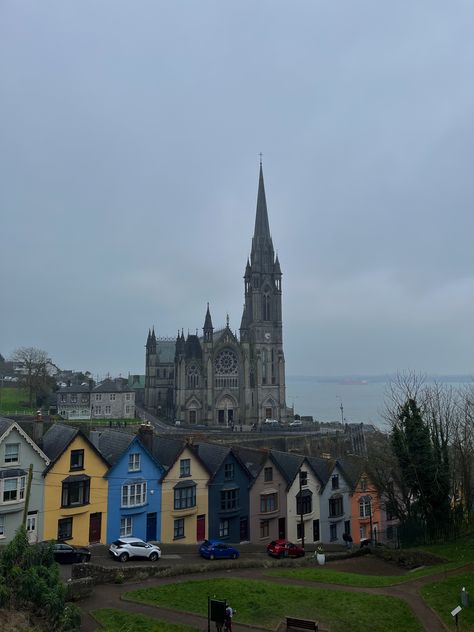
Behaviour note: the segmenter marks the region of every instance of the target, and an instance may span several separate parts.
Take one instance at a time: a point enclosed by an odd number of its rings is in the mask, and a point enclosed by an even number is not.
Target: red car
[[[305,551],[302,547],[295,544],[287,540],[281,539],[274,541],[270,542],[267,546],[267,554],[278,558],[285,557],[301,557],[305,555]]]

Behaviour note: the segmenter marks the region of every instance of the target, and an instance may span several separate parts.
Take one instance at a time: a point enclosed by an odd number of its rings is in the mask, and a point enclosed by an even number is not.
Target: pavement
[[[132,613],[138,613],[157,619],[187,625],[201,631],[207,631],[207,618],[191,613],[135,603],[127,600],[125,595],[128,591],[171,583],[186,582],[195,579],[203,579],[203,574],[199,573],[167,578],[150,578],[144,581],[119,585],[111,584],[96,586],[92,595],[78,603],[83,613],[81,632],[99,632],[102,628],[89,613],[101,608],[113,608]],[[232,571],[232,577],[240,578],[259,579],[287,585],[297,585],[343,592],[352,592],[397,597],[405,602],[418,620],[423,630],[427,632],[446,632],[446,628],[438,616],[424,601],[418,593],[421,587],[451,575],[474,571],[474,563],[461,568],[417,579],[407,583],[390,586],[369,588],[312,582],[302,580],[264,575],[264,569],[236,569]],[[336,570],[377,575],[387,575],[394,574],[394,567],[397,575],[404,574],[401,570],[375,557],[367,556],[361,558],[350,558],[329,563]],[[233,632],[263,631],[256,620],[253,626],[241,624],[234,619]],[[229,571],[218,571],[218,564],[211,577],[229,577]],[[320,623],[324,627],[325,621]]]

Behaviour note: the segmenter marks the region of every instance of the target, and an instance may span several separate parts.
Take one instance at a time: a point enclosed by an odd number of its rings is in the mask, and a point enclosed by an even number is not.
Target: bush
[[[391,562],[402,568],[410,570],[423,566],[430,566],[446,562],[446,559],[424,551],[407,549],[400,549],[396,550],[383,547],[375,547],[372,551],[376,556],[386,561]]]

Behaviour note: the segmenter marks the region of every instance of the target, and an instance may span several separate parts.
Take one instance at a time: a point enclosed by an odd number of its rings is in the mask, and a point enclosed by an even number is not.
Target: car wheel
[[[84,563],[88,562],[89,558],[90,557],[85,554],[79,556],[79,561],[80,563]]]
[[[127,562],[129,558],[129,554],[126,552],[124,552],[120,554],[118,558],[120,562]]]
[[[153,562],[157,561],[158,559],[158,553],[156,552],[152,552],[149,557],[149,560]]]
[[[214,560],[215,559],[215,555],[211,553],[209,557],[210,560]]]
[[[235,560],[238,557],[236,553],[233,553],[231,557],[231,558]]]

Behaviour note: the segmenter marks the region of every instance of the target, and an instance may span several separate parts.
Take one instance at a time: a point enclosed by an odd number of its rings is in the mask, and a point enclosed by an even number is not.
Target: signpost
[[[450,612],[453,617],[455,617],[456,628],[458,628],[458,614],[461,612],[462,608],[461,606],[458,606]]]
[[[213,598],[208,597],[208,632],[210,632],[211,628],[211,621],[215,621],[217,630],[221,630],[225,620],[227,603],[222,600],[217,600]]]

